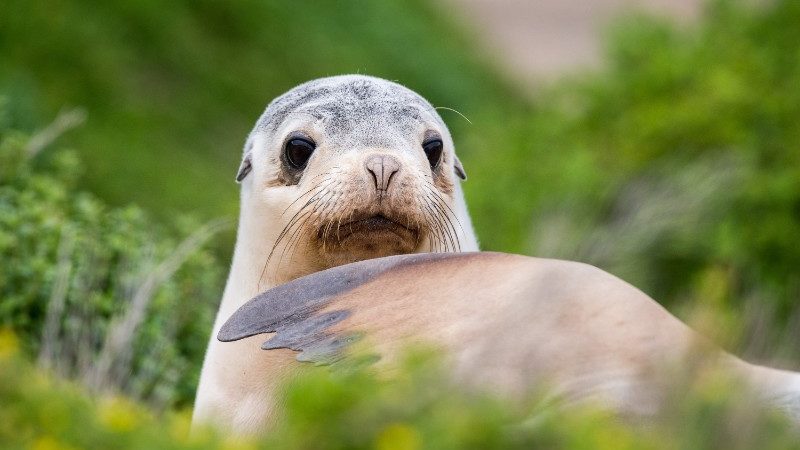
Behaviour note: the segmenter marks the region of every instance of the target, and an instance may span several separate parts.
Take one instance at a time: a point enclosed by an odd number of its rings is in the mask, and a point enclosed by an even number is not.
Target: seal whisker
[[[440,208],[435,208],[434,205],[438,204],[435,190],[428,187],[429,186],[435,187],[429,179],[430,175],[425,173],[419,172],[419,177],[426,183],[421,187],[425,194],[421,197],[426,204],[431,217],[437,225],[435,226],[431,223],[429,226],[438,230],[439,232],[436,237],[438,243],[436,251],[443,251],[447,252],[452,238],[446,228],[441,217],[443,213]],[[455,252],[455,245],[453,249]]]
[[[322,227],[321,232],[322,242],[323,240],[323,247],[327,243],[330,230],[332,229],[333,223],[333,219],[331,218],[323,217],[327,223]],[[338,202],[342,195],[341,191],[336,196],[329,200],[325,207],[321,210],[320,215],[327,215],[329,210],[335,210],[338,205]]]
[[[445,226],[441,211],[436,208],[435,204],[431,204],[430,209],[432,210],[432,214],[435,219],[441,233],[442,240],[442,244],[445,252],[449,250],[451,242],[449,232]]]
[[[324,193],[329,191],[320,189],[301,207],[297,210],[290,220],[287,223],[280,235],[278,236],[277,241],[278,242],[283,238],[286,233],[288,233],[291,228],[296,221],[299,215],[304,212],[307,207],[316,203],[320,197],[320,194],[326,195]]]
[[[428,208],[433,219],[435,221],[437,233],[439,241],[439,251],[447,252],[449,249],[449,243],[447,239],[445,228],[440,216],[439,212],[432,206],[431,202],[428,207]]]
[[[294,222],[296,217],[307,207],[319,199],[318,195],[325,189],[319,189],[302,207],[298,209],[294,216],[290,219],[286,227],[284,227],[283,231],[277,239],[277,242],[281,240],[285,232],[287,232],[290,225]],[[325,190],[326,193],[330,191]]]
[[[442,213],[442,218],[445,223],[448,236],[453,248],[452,248],[454,252],[460,252],[460,245],[456,235],[457,233],[450,217],[441,207],[441,205],[437,203],[436,206]]]
[[[456,113],[463,118],[472,126],[472,122],[465,115],[458,111],[452,108],[442,106],[438,106],[433,108],[435,109],[433,110],[446,110],[451,111]]]
[[[424,219],[429,231],[428,234],[429,247],[428,252],[438,252],[439,246],[439,240],[437,234],[436,236],[436,231],[428,216],[427,212],[424,213]]]
[[[423,207],[429,220],[429,226],[434,232],[438,243],[437,246],[437,251],[440,251],[444,245],[446,251],[446,243],[443,232],[441,223],[438,218],[438,215],[429,202],[427,197],[422,197],[425,201],[425,205]]]
[[[327,243],[330,231],[331,230],[335,219],[326,217],[325,220],[326,223],[322,226],[322,231],[321,235],[324,243]],[[329,209],[333,210],[333,208],[328,208],[327,206],[323,210],[327,215]],[[338,196],[335,200],[338,201]]]
[[[424,197],[429,209],[430,209],[442,232],[442,239],[446,251],[449,249],[448,244],[452,246],[452,250],[455,251],[455,246],[452,241],[452,237],[449,231],[445,226],[446,215],[436,202],[429,195]]]
[[[343,217],[340,213],[337,217],[337,222],[336,233],[337,241],[341,242],[340,231],[341,224],[342,218]]]
[[[295,204],[299,201],[305,196],[313,191],[320,191],[326,188],[335,183],[335,180],[328,180],[328,182],[320,186],[315,186],[299,196],[287,206],[281,214],[283,215]]]
[[[258,282],[260,284],[266,271],[268,265],[273,256],[276,249],[282,241],[302,216],[299,215],[310,205],[319,199],[318,195],[321,193],[322,189],[320,189],[298,210],[283,229],[277,238],[268,255],[260,276]],[[279,261],[278,268],[281,266]]]
[[[307,210],[304,210],[290,223],[286,226],[279,241],[277,240],[268,258],[268,262],[272,257],[274,252],[282,241],[288,236],[293,236],[295,231],[300,228],[298,226],[310,216],[311,212]],[[291,237],[286,242],[281,253],[281,256],[277,265],[276,270],[279,269],[284,255],[291,241]]]
[[[292,251],[290,257],[290,261],[294,260],[294,256],[297,248],[300,242],[302,235],[302,231],[308,221],[312,219],[314,215],[313,211],[310,211],[303,222],[297,227],[295,232],[292,236],[287,243],[287,249],[291,247]]]
[[[284,210],[281,215],[285,214],[290,208],[305,196],[312,191],[325,189],[338,181],[339,180],[333,179],[321,181],[319,185],[313,187],[299,196],[287,206]],[[337,165],[327,172],[319,174],[309,179],[308,181],[312,181],[316,179],[321,177],[335,174],[341,172],[341,171]]]
[[[458,251],[461,250],[456,248],[457,244],[457,240],[452,234],[456,233],[455,228],[448,214],[444,210],[439,203],[435,203],[434,205],[436,209],[440,212],[442,220],[447,225],[445,228],[450,242],[452,246],[453,251]]]
[[[311,211],[306,211],[298,220],[294,229],[291,233],[290,238],[286,242],[282,251],[280,257],[276,266],[276,271],[280,269],[283,259],[288,249],[292,247],[293,241],[296,236],[301,233],[304,225],[313,215]]]
[[[320,205],[323,205],[323,211],[331,204],[331,199],[327,197],[336,194],[337,191],[329,190],[326,194],[316,199],[310,211],[303,215],[303,221],[297,224],[288,241],[281,256],[281,262],[287,250],[291,247],[290,261],[294,259],[294,255],[302,235],[302,231],[307,222],[316,216],[318,217],[321,214],[318,212]],[[280,265],[279,261],[278,268]]]
[[[450,226],[450,227],[457,238],[458,234],[452,221],[454,217],[463,235],[464,231],[463,226],[455,213],[440,193],[436,192],[435,186],[428,182],[428,186],[426,190],[438,200],[436,203],[438,205]],[[460,251],[460,239],[455,239],[458,244],[458,251]],[[446,208],[446,211],[443,209]]]
[[[342,211],[338,211],[340,212],[336,215],[336,223],[337,221],[336,230],[336,234],[337,242],[341,242],[340,232],[340,228],[345,215]],[[353,210],[354,209],[350,209],[350,216],[352,219]]]
[[[459,221],[458,216],[455,212],[445,200],[441,193],[437,192],[436,187],[434,184],[427,180],[425,180],[429,186],[428,190],[434,194],[449,211],[451,215],[457,222],[463,234],[465,231],[462,225],[460,219]]]
[[[355,210],[354,209],[350,209],[350,215],[349,213],[348,223],[352,222],[353,220],[353,216],[355,212]],[[337,238],[338,240],[338,235]],[[338,234],[338,231],[337,232]]]
[[[316,222],[320,222],[324,220],[324,214],[325,210],[329,208],[332,200],[336,198],[340,194],[335,191],[329,190],[328,192],[317,200],[311,209],[310,213],[314,216]]]
[[[267,262],[269,262],[278,246],[283,240],[291,231],[296,224],[306,216],[307,211],[304,211],[307,206],[311,204],[314,200],[313,197],[311,201],[310,199],[299,211],[298,210],[292,218],[283,229],[276,240],[267,258]]]

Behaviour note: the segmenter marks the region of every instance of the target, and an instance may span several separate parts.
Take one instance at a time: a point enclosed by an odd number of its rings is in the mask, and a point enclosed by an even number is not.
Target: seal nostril
[[[391,184],[392,179],[394,176],[398,171],[399,170],[394,170],[396,171],[391,172],[388,177],[387,183],[387,187],[388,189],[388,185]]]
[[[391,182],[395,175],[400,169],[400,162],[394,157],[390,155],[383,155],[379,154],[372,155],[365,160],[365,169],[370,173],[373,178],[376,190],[380,192],[384,192],[388,191]]]
[[[372,175],[373,181],[376,188],[376,189],[380,189],[378,187],[379,185],[378,178],[374,170],[367,166],[367,168],[368,172]]]

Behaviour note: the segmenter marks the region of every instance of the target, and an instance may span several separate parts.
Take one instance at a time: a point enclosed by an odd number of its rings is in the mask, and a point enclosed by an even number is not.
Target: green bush
[[[37,142],[45,132],[33,138],[9,128],[0,128],[0,286],[0,326],[10,327],[22,338],[27,352],[62,375],[77,378],[99,390],[115,389],[162,407],[187,404],[193,397],[200,366],[221,288],[222,268],[212,253],[199,247],[211,231],[206,227],[179,248],[177,238],[199,228],[193,220],[181,219],[166,227],[154,224],[139,207],[110,208],[92,195],[75,188],[81,168],[75,152],[60,149],[36,156]]]
[[[170,414],[159,420],[145,408],[128,399],[116,396],[99,399],[88,396],[81,386],[57,379],[35,369],[18,353],[16,337],[10,331],[0,331],[0,447],[7,449],[62,450],[83,449],[190,449],[213,448],[210,442],[190,442],[187,438],[189,421],[186,415]]]
[[[714,312],[693,319],[703,331],[760,359],[778,356],[796,362],[800,288],[800,126],[800,7],[795,0],[778,0],[754,7],[737,0],[713,0],[697,24],[678,26],[653,17],[630,17],[611,28],[606,68],[544,88],[528,99],[477,57],[465,32],[427,1],[345,2],[113,2],[9,0],[0,3],[0,91],[10,94],[0,119],[0,323],[19,334],[26,354],[54,371],[100,390],[117,390],[162,408],[186,405],[191,401],[224,269],[207,250],[197,249],[171,278],[159,278],[176,248],[192,249],[211,231],[194,221],[172,218],[189,210],[206,219],[236,210],[234,174],[244,136],[267,101],[296,83],[327,74],[363,72],[401,81],[438,104],[459,109],[473,122],[447,116],[470,178],[464,186],[483,248],[587,261],[621,276],[687,318],[691,308]],[[788,448],[786,432],[768,418],[754,418],[728,402],[732,392],[712,384],[650,431],[639,434],[602,417],[536,416],[533,431],[502,425],[520,418],[511,406],[464,394],[420,371],[415,381],[387,383],[359,370],[339,374],[313,370],[289,387],[289,419],[268,444],[291,448],[421,447],[676,448]],[[34,389],[24,381],[39,379],[24,361],[0,363],[0,433],[17,447],[28,447],[48,434],[38,421],[49,414],[44,398],[59,404],[64,391],[50,385]],[[69,105],[86,106],[88,125],[63,139],[81,152],[49,151],[31,157],[31,131],[42,119]],[[63,394],[65,411],[83,411],[60,429],[56,443],[93,447],[119,438],[91,420],[103,412],[81,394]],[[150,447],[167,446],[168,430],[143,418],[144,440]],[[86,423],[87,428],[109,440],[83,441],[73,436]],[[160,225],[137,207],[118,207],[133,200],[144,205],[168,225]],[[141,321],[131,313],[135,299],[149,299]]]
[[[13,92],[11,107],[23,130],[66,105],[85,105],[89,124],[67,140],[80,151],[87,166],[85,186],[114,205],[134,201],[163,218],[188,209],[206,218],[235,213],[237,189],[232,181],[244,136],[268,100],[295,84],[317,76],[353,72],[369,73],[403,82],[440,105],[457,108],[473,121],[471,125],[454,113],[447,116],[470,178],[464,187],[484,249],[584,260],[619,275],[675,309],[702,302],[721,303],[737,309],[752,308],[783,330],[800,295],[799,252],[795,237],[800,233],[800,57],[800,7],[793,0],[774,0],[754,7],[743,0],[712,0],[697,23],[679,26],[653,17],[634,16],[614,25],[609,34],[606,68],[541,89],[529,99],[478,56],[465,30],[429,1],[205,2],[112,2],[101,6],[81,0],[34,2],[11,0],[0,4],[0,91]],[[753,352],[762,356],[775,342],[797,337],[777,331]],[[228,236],[223,255],[232,247]]]
[[[678,385],[664,415],[646,426],[626,424],[612,416],[589,408],[561,410],[542,406],[542,402],[502,402],[479,393],[466,391],[447,381],[431,354],[415,353],[407,357],[400,370],[389,375],[376,373],[370,366],[356,362],[333,368],[311,367],[303,371],[284,388],[286,412],[281,423],[259,440],[230,440],[202,430],[188,438],[188,415],[171,413],[158,418],[132,402],[119,397],[88,399],[78,387],[43,376],[15,353],[12,334],[0,332],[0,447],[11,449],[149,448],[170,449],[239,448],[340,450],[345,449],[411,450],[420,449],[612,449],[616,450],[719,449],[796,449],[797,433],[781,416],[754,408],[749,398],[723,377],[708,375],[685,385]]]
[[[797,326],[787,332],[786,324],[798,323],[800,291],[800,245],[800,126],[800,26],[800,3],[790,0],[775,0],[754,7],[738,0],[710,1],[702,18],[695,24],[678,26],[657,18],[636,16],[619,21],[609,31],[607,67],[600,71],[563,81],[537,96],[538,109],[495,127],[468,146],[475,149],[503,147],[495,151],[474,151],[464,164],[480,169],[466,185],[479,232],[486,247],[589,262],[617,274],[686,317],[685,308],[701,304],[719,304],[731,311],[746,311],[745,338],[758,358],[774,355],[777,342],[797,342]],[[800,361],[800,349],[792,348],[784,355]],[[499,174],[482,183],[483,173]]]

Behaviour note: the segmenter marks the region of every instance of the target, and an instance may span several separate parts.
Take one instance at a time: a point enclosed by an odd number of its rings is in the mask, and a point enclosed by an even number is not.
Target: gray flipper
[[[321,309],[335,301],[338,296],[376,279],[388,271],[402,267],[472,256],[477,254],[457,253],[421,253],[423,254],[400,255],[362,261],[329,269],[306,276],[278,286],[258,295],[239,308],[220,329],[217,339],[224,342],[233,341],[264,333],[277,333],[262,345],[263,350],[286,348],[302,352],[296,357],[300,361],[308,361],[318,363],[328,363],[336,360],[344,348],[359,336],[353,335],[335,335],[327,329],[352,315],[350,310],[336,310],[320,313]]]

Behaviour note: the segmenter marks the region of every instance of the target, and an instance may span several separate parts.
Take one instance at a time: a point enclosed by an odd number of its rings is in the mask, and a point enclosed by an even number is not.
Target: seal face
[[[248,139],[237,179],[245,184],[249,183],[266,211],[278,212],[278,223],[269,227],[279,230],[264,264],[278,270],[285,259],[310,258],[313,271],[361,260],[391,255],[430,251],[443,252],[461,251],[465,226],[455,212],[456,177],[463,177],[463,169],[455,154],[452,140],[446,126],[432,105],[416,93],[396,83],[367,76],[341,76],[311,81],[299,86],[274,100],[259,119]]]

